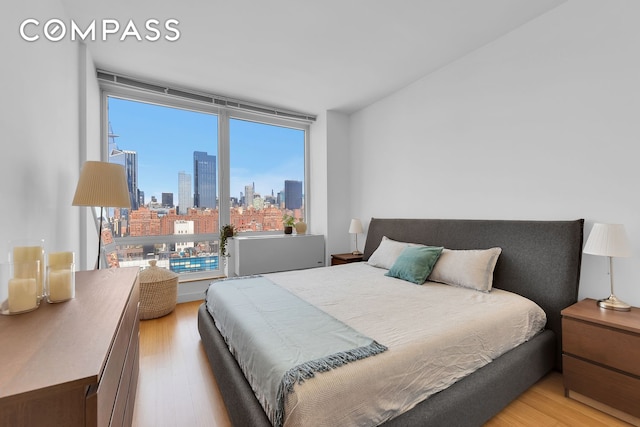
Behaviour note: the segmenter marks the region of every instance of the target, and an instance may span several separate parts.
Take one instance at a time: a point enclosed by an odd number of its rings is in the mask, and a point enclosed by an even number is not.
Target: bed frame
[[[501,246],[502,251],[495,269],[493,286],[519,294],[533,300],[547,313],[547,328],[527,342],[510,351],[444,390],[428,398],[409,411],[383,424],[387,426],[479,426],[487,421],[528,388],[553,369],[561,370],[561,310],[577,301],[582,249],[584,220],[562,221],[459,220],[454,219],[386,219],[372,218],[368,230],[363,259],[368,259],[384,236],[395,240],[441,246],[452,249],[482,249]],[[272,426],[203,304],[199,309],[198,326],[201,337],[233,426]]]

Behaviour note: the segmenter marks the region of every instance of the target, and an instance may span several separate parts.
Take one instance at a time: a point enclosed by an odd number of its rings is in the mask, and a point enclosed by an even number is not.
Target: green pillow
[[[384,276],[394,277],[420,285],[424,283],[431,272],[435,264],[443,250],[443,247],[417,246],[407,246],[401,253],[395,262]]]

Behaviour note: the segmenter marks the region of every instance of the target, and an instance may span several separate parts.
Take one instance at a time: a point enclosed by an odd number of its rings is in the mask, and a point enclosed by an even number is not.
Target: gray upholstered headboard
[[[517,293],[536,302],[547,313],[547,327],[555,332],[558,340],[557,352],[558,356],[557,366],[560,367],[561,333],[561,310],[577,301],[581,262],[584,220],[562,221],[463,220],[459,219],[388,219],[372,218],[368,228],[364,254],[365,261],[378,246],[383,236],[394,240],[446,247],[450,249],[482,249],[501,246],[502,251],[494,271],[494,287]]]

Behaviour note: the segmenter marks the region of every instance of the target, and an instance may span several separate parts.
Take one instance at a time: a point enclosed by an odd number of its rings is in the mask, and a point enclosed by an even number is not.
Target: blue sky
[[[149,202],[153,195],[161,202],[161,192],[174,193],[174,203],[178,204],[178,171],[184,171],[193,176],[193,151],[204,151],[217,156],[218,123],[215,115],[136,102],[109,97],[109,120],[114,134],[119,136],[115,139],[119,149],[138,152],[138,186],[145,194],[145,202]],[[233,119],[230,123],[231,197],[239,197],[245,186],[255,182],[256,192],[264,196],[283,189],[285,180],[290,179],[304,181],[304,131]]]

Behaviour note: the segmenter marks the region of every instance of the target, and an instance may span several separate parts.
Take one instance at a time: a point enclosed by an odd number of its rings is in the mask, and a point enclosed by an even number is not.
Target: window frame
[[[108,98],[115,97],[136,102],[140,102],[204,113],[215,114],[218,118],[217,176],[218,182],[218,209],[220,226],[230,223],[230,139],[229,120],[236,119],[304,131],[304,221],[310,225],[310,207],[311,203],[310,184],[310,122],[275,116],[271,114],[248,111],[187,98],[140,89],[98,79],[100,94],[100,156],[102,161],[108,161],[108,145],[109,123]],[[115,239],[118,244],[149,243],[167,243],[166,236],[146,236],[144,237],[119,237]],[[217,270],[180,274],[181,281],[189,281],[207,279],[220,276],[222,272],[222,266],[220,262]],[[277,231],[263,231],[259,232],[243,232],[243,236],[265,236],[282,234]],[[219,240],[219,233],[196,235],[203,238]],[[191,240],[186,236],[172,235],[170,241]]]

